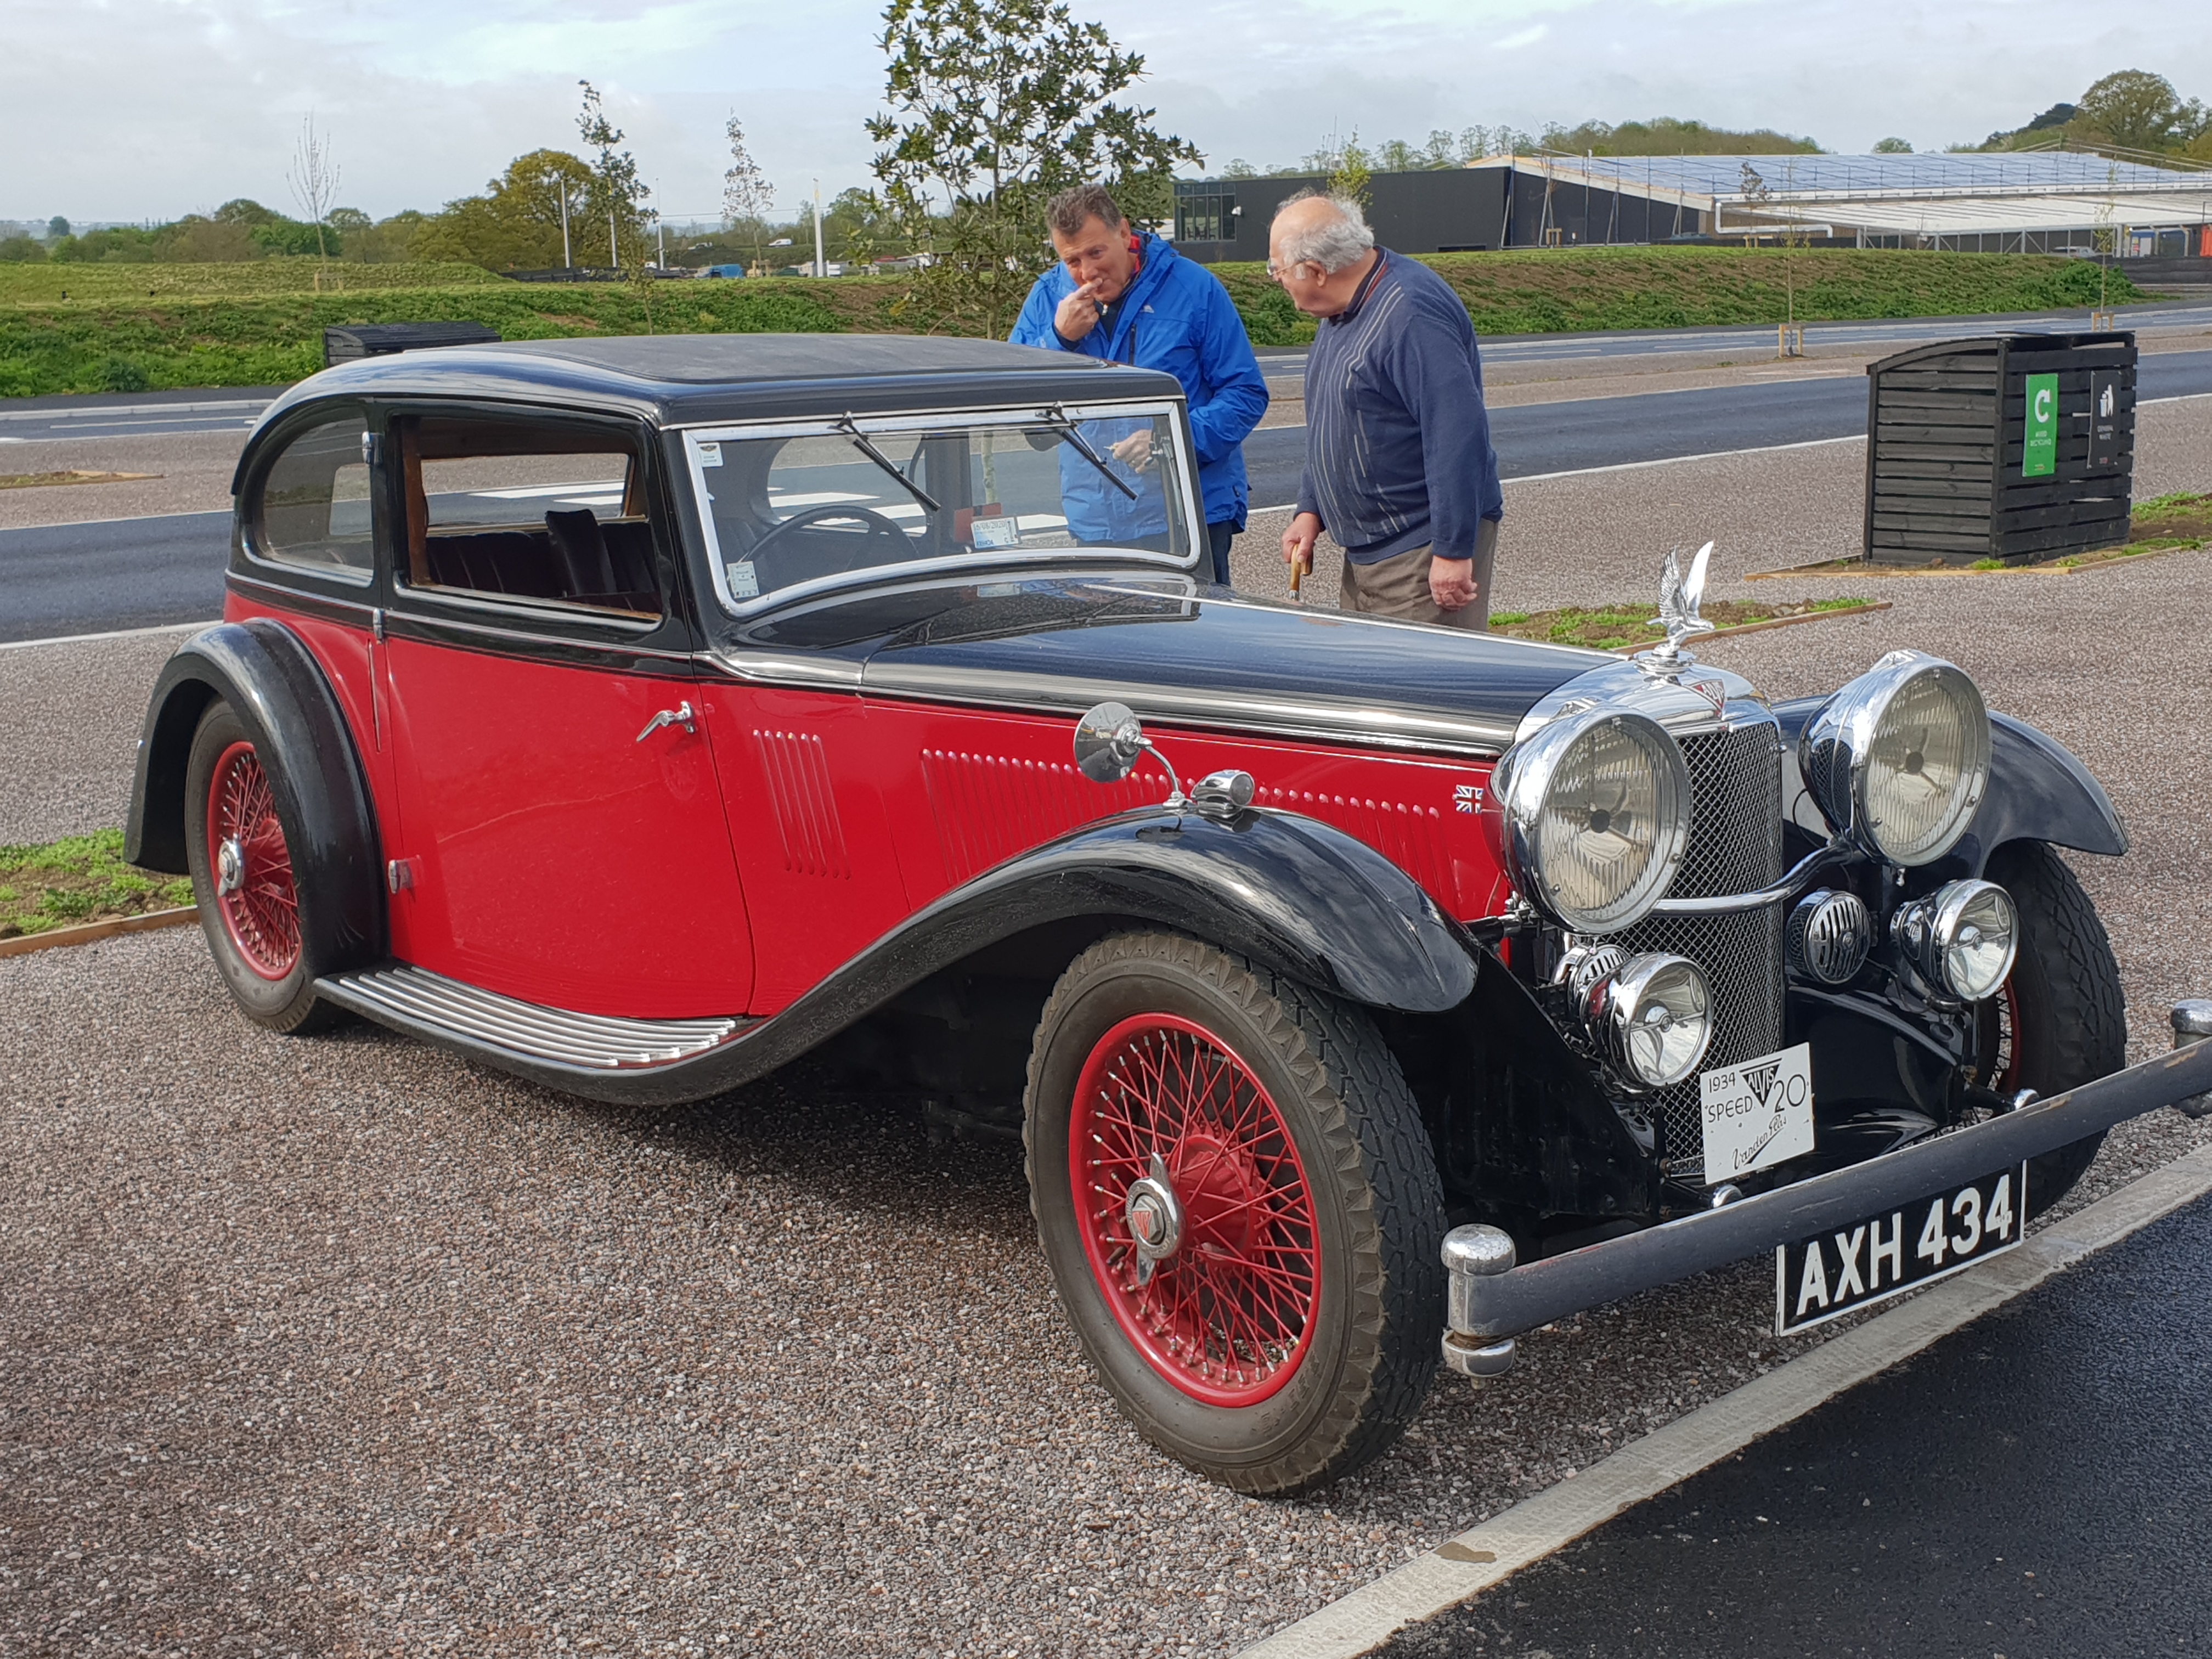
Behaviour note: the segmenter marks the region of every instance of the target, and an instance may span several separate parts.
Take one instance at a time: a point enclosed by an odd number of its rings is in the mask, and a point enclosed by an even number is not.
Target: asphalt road
[[[0,642],[191,621],[220,612],[228,535],[226,514],[205,514],[0,532]],[[1494,441],[1507,478],[1852,436],[1864,432],[1864,381],[1852,376],[1515,406],[1492,411]],[[1244,446],[1255,510],[1293,502],[1306,445],[1303,426],[1255,431]],[[2139,394],[2147,399],[2212,393],[2212,351],[2147,356],[2139,365]]]
[[[143,393],[100,397],[58,396],[9,401],[0,411],[0,446],[16,442],[178,434],[217,431],[243,431],[249,428],[282,388],[243,388]]]
[[[1401,1634],[1380,1651],[1393,1659],[1636,1654],[1644,1659],[1883,1655],[1895,1659],[2200,1653],[2212,1636],[2212,1467],[2203,1442],[2203,1380],[2212,1372],[2212,1321],[2206,1320],[2212,1200],[2203,1200],[2041,1286],[1931,1349],[1626,1515],[1466,1607]]]

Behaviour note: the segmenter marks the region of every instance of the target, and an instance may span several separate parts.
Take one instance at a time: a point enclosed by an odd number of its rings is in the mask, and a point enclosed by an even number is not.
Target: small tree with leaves
[[[582,141],[598,153],[592,166],[592,216],[607,220],[615,264],[627,270],[649,333],[653,332],[652,306],[653,270],[647,258],[653,213],[645,204],[651,192],[639,178],[636,162],[629,152],[616,149],[624,136],[606,117],[599,92],[588,80],[580,82],[584,95],[577,122]]]
[[[319,253],[324,264],[327,265],[329,252],[326,228],[341,178],[341,169],[333,155],[327,136],[317,134],[312,112],[305,117],[296,143],[294,160],[286,177],[306,219],[315,228]]]
[[[889,112],[870,118],[868,134],[882,146],[872,162],[884,202],[915,252],[927,255],[908,299],[929,326],[999,338],[1006,334],[1036,277],[1053,262],[1044,209],[1054,192],[1089,179],[1106,184],[1133,219],[1143,220],[1172,201],[1172,167],[1205,160],[1194,146],[1153,126],[1154,110],[1110,101],[1144,75],[1143,58],[1120,51],[1100,23],[1075,21],[1067,5],[1049,0],[891,0],[883,14]]]
[[[1360,144],[1356,127],[1337,151],[1328,177],[1328,194],[1359,204],[1364,210],[1370,205],[1371,156]]]
[[[732,112],[725,125],[731,161],[723,176],[722,208],[725,230],[733,232],[749,224],[753,233],[756,268],[761,262],[759,228],[774,205],[775,190],[750,153],[739,118]]]

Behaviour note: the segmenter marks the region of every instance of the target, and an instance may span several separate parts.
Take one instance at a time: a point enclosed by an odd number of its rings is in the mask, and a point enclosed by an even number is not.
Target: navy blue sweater
[[[1355,564],[1369,564],[1426,545],[1447,559],[1473,556],[1480,519],[1503,517],[1504,503],[1484,402],[1476,337],[1465,307],[1444,280],[1419,262],[1382,251],[1382,266],[1354,306],[1320,325],[1306,370],[1307,457],[1297,505],[1316,514]]]

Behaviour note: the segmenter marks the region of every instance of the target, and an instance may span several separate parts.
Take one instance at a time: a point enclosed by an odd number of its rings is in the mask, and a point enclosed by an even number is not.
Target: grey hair
[[[1309,189],[1287,198],[1276,210],[1276,221],[1294,204],[1314,200],[1326,201],[1335,211],[1320,222],[1285,234],[1282,244],[1285,264],[1316,264],[1331,276],[1355,264],[1375,246],[1375,237],[1358,202],[1349,198]]]
[[[1051,230],[1063,236],[1075,236],[1095,216],[1109,232],[1122,228],[1127,222],[1121,210],[1104,187],[1096,184],[1083,184],[1055,195],[1047,205],[1047,221]]]

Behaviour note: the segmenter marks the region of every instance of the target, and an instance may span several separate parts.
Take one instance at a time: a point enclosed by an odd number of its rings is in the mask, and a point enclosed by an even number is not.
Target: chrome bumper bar
[[[1518,1267],[1509,1235],[1488,1226],[1457,1227],[1445,1239],[1443,1255],[1449,1274],[1449,1324],[1443,1340],[1445,1359],[1455,1369],[1476,1376],[1497,1375],[1511,1367],[1513,1337],[1587,1309],[1860,1221],[2057,1149],[2160,1107],[2195,1105],[2192,1097],[2212,1094],[2212,1042],[2187,1029],[2176,1011],[2176,1050],[1980,1124],[1750,1198]]]

